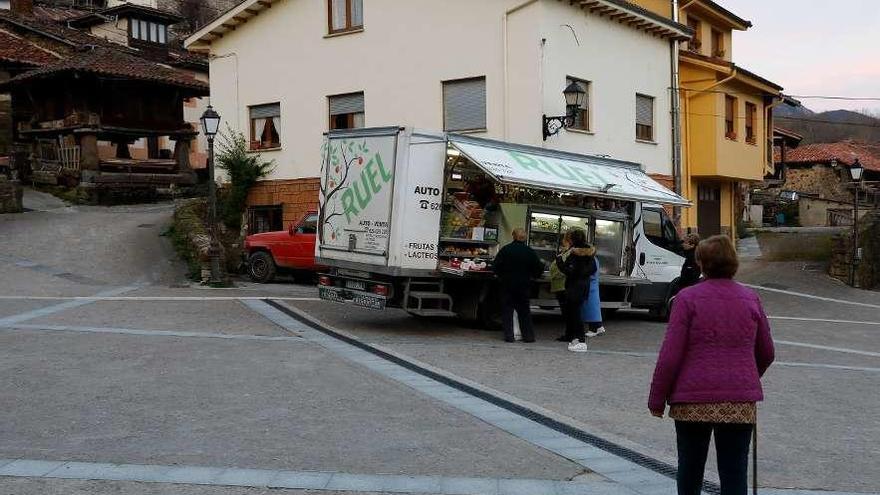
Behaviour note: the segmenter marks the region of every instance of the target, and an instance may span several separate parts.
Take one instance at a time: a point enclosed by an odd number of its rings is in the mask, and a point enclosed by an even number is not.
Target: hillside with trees
[[[775,125],[795,132],[804,136],[803,144],[835,142],[846,140],[880,143],[880,111],[871,111],[857,112],[846,110],[836,110],[817,113],[812,111],[805,107],[791,107],[783,105],[774,109]]]

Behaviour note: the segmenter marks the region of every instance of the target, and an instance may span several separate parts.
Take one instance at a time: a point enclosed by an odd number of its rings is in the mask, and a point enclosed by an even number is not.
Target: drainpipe
[[[509,57],[509,46],[508,17],[513,14],[539,1],[540,0],[529,0],[506,11],[502,18],[503,52],[503,80],[504,88],[503,111],[503,140],[506,141],[509,139]]]
[[[681,133],[681,106],[679,84],[679,42],[675,39],[670,39],[671,90],[672,144],[672,169],[675,194],[682,195],[682,167],[681,148],[682,144]],[[671,0],[672,18],[674,22],[678,22],[679,16],[678,0]],[[675,206],[673,212],[673,222],[681,228],[681,206]]]

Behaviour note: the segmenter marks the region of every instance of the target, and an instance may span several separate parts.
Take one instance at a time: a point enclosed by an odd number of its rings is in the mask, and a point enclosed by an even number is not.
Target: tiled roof
[[[174,13],[141,5],[129,3],[124,3],[116,6],[91,12],[83,12],[79,16],[69,19],[70,25],[74,27],[85,27],[105,22],[108,17],[112,16],[127,17],[133,14],[143,19],[154,20],[161,20],[171,24],[175,24],[184,20],[184,18]]]
[[[35,2],[33,6],[34,17],[53,20],[53,21],[61,23],[79,16],[84,15],[87,11],[68,6],[60,6],[44,4]]]
[[[738,16],[730,11],[719,4],[711,0],[701,0],[701,2],[710,8],[734,21],[739,24],[749,27],[753,26],[751,22]]]
[[[802,145],[786,152],[786,164],[799,164],[822,163],[827,164],[834,160],[843,166],[850,166],[857,158],[865,169],[880,172],[880,144],[863,143],[850,141]]]
[[[0,10],[0,27],[5,22],[43,35],[58,42],[72,47],[97,46],[124,52],[136,57],[142,57],[157,62],[173,66],[194,66],[207,68],[207,60],[205,56],[189,52],[176,42],[169,43],[167,55],[161,51],[145,51],[109,41],[92,35],[88,32],[66,27],[63,22],[57,22],[51,17],[44,17],[35,7],[34,16],[26,16],[14,15],[7,11]],[[4,48],[0,48],[1,53]]]
[[[34,66],[40,66],[52,63],[58,61],[60,57],[48,51],[43,49],[29,40],[15,35],[7,31],[0,29],[0,61],[16,63]]]
[[[208,95],[208,84],[195,78],[187,72],[170,67],[111,48],[103,47],[95,47],[91,49],[75,54],[66,59],[38,68],[15,77],[0,86],[14,86],[37,79],[51,77],[63,73],[87,73],[107,77],[113,77],[147,81],[186,88],[193,90],[200,95]]]

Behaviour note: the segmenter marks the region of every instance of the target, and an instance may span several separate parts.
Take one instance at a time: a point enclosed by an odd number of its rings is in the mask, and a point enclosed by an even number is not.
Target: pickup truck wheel
[[[276,272],[276,266],[272,257],[269,253],[263,251],[259,251],[250,255],[248,265],[248,270],[251,280],[258,283],[266,283],[273,280]]]

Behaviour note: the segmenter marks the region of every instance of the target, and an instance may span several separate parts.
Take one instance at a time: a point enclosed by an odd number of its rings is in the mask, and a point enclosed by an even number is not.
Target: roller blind
[[[485,78],[472,79],[446,82],[443,84],[444,102],[444,130],[449,131],[457,131],[481,129],[486,129],[486,82]]]
[[[250,107],[250,118],[252,119],[277,117],[280,116],[280,103],[271,103],[273,104],[258,105]]]
[[[333,116],[345,114],[351,114],[364,113],[364,93],[353,93],[353,94],[333,96],[329,97],[330,115]]]
[[[640,125],[653,126],[653,106],[654,98],[649,96],[641,95],[637,95],[636,123]]]

